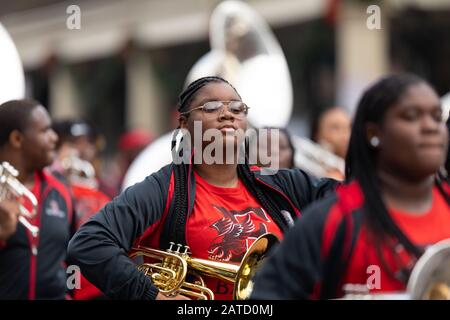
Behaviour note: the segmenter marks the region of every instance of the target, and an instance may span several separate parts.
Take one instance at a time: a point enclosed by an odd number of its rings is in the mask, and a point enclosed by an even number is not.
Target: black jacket
[[[363,193],[358,184],[354,182],[339,187],[334,193],[324,199],[313,204],[306,209],[303,216],[287,234],[273,256],[263,266],[256,275],[251,298],[258,300],[324,299],[333,299],[341,297],[345,294],[343,289],[344,281],[349,272],[348,265],[353,256],[356,244],[369,232],[367,228],[362,228],[366,222],[363,211],[366,205]],[[442,193],[447,199],[450,189],[448,184],[444,182]],[[365,260],[360,262],[361,270],[365,270],[371,262]],[[375,244],[369,243],[372,248]]]
[[[40,191],[40,201],[37,213],[40,231],[37,237],[33,237],[30,233],[22,224],[18,223],[16,232],[4,243],[0,245],[0,300],[9,299],[65,299],[68,292],[66,281],[67,277],[65,263],[67,244],[73,232],[73,207],[70,192],[63,183],[47,172],[39,172],[41,182]]]
[[[149,278],[137,270],[134,264],[129,258],[127,253],[135,245],[142,242],[151,236],[154,248],[167,248],[168,241],[172,241],[173,237],[184,238],[184,228],[173,228],[173,221],[177,220],[174,210],[174,185],[173,164],[164,167],[141,182],[127,189],[106,206],[89,221],[82,226],[70,241],[68,251],[69,261],[80,266],[82,272],[88,280],[98,287],[107,295],[113,298],[126,299],[154,299],[158,291]],[[300,215],[300,210],[316,199],[320,198],[326,193],[334,189],[336,181],[329,179],[318,179],[310,176],[300,169],[280,170],[275,175],[261,175],[259,170],[253,168],[257,180],[268,195],[274,199],[285,212],[285,223]],[[195,180],[191,165],[188,171],[189,214],[193,210],[195,195]],[[177,230],[181,234],[173,235],[170,230]]]

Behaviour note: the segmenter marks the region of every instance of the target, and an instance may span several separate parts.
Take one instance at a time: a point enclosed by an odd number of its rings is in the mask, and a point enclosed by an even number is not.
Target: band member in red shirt
[[[336,181],[328,179],[320,180],[310,176],[300,169],[282,169],[272,175],[263,175],[259,169],[250,167],[247,157],[244,164],[231,157],[231,162],[225,161],[225,156],[211,163],[204,161],[195,161],[196,154],[203,153],[212,143],[201,139],[200,145],[196,143],[196,125],[202,124],[201,136],[211,128],[218,136],[218,141],[225,141],[224,145],[235,151],[245,142],[234,133],[247,130],[247,115],[249,109],[233,86],[224,79],[216,77],[204,77],[192,82],[180,96],[179,108],[180,116],[180,128],[184,129],[183,150],[173,148],[174,162],[151,175],[141,182],[127,189],[81,227],[69,245],[69,253],[73,262],[80,266],[86,277],[112,298],[131,299],[181,299],[181,295],[170,297],[163,295],[149,277],[138,271],[127,254],[133,246],[139,245],[162,250],[168,249],[170,242],[189,246],[193,257],[229,263],[239,264],[244,254],[255,239],[264,233],[271,232],[281,237],[306,205],[319,198],[335,187]],[[205,281],[218,299],[231,299],[234,285],[212,278]],[[175,161],[182,152],[181,162]]]
[[[448,132],[443,120],[440,100],[434,89],[422,79],[414,75],[400,74],[383,78],[369,88],[362,96],[355,115],[346,162],[346,185],[339,187],[333,195],[310,206],[303,217],[289,233],[274,255],[257,274],[252,299],[325,299],[343,297],[345,284],[362,285],[371,293],[380,293],[404,291],[412,268],[427,246],[450,237],[449,185],[436,175],[446,159],[448,140]]]

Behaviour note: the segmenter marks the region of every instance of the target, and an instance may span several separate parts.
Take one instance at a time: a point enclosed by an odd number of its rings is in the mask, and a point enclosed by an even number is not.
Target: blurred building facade
[[[143,0],[121,1],[116,0],[80,1],[35,0],[0,2],[0,20],[11,34],[24,64],[27,82],[27,94],[46,104],[55,119],[80,116],[92,120],[105,135],[112,151],[120,134],[126,129],[145,128],[159,135],[173,127],[173,118],[178,93],[182,90],[186,76],[195,62],[209,50],[208,28],[210,15],[220,0]],[[369,83],[388,71],[410,71],[422,75],[435,85],[441,95],[450,90],[450,0],[402,0],[380,1],[352,0],[247,0],[249,4],[270,24],[286,56],[292,77],[294,92],[294,112],[289,128],[300,135],[307,135],[308,125],[324,108],[337,104],[352,110],[361,91]],[[67,8],[75,3],[81,10],[81,29],[67,28]],[[367,10],[373,3],[380,7],[381,28],[372,30],[367,26],[368,20],[374,13]]]

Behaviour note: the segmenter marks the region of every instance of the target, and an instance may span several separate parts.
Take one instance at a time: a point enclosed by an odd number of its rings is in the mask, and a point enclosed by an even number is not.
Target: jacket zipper
[[[28,235],[30,243],[30,252],[31,250],[30,264],[29,288],[28,296],[29,300],[34,300],[36,297],[36,279],[37,265],[36,267],[37,262],[38,248],[39,238],[39,234],[33,234],[27,229],[26,231]],[[41,210],[39,205],[38,211],[37,220],[40,221]],[[39,228],[39,223],[38,221],[37,225]]]
[[[288,201],[288,202],[293,209],[297,216],[299,217],[301,216],[301,212],[295,206],[292,202],[284,193],[265,182],[256,177],[255,178],[256,180],[261,183],[273,190],[275,191]]]
[[[29,300],[36,300],[36,294],[37,262],[38,248],[40,237],[40,231],[37,235],[33,235],[27,228],[27,232],[30,242],[30,252],[31,250],[30,267],[29,290],[28,296]],[[42,201],[38,205],[38,210],[36,219],[37,223],[36,226],[40,228],[41,217],[42,213]],[[48,192],[50,188],[46,186],[46,188],[40,197],[40,199],[44,199]]]
[[[187,181],[188,187],[187,194],[188,192],[187,211],[186,215],[185,232],[185,239],[183,239],[185,244],[188,245],[187,241],[188,237],[188,231],[187,229],[188,223],[187,221],[191,211],[190,208],[190,198],[191,180],[192,164],[192,160],[191,163],[189,165],[188,172],[188,176]]]

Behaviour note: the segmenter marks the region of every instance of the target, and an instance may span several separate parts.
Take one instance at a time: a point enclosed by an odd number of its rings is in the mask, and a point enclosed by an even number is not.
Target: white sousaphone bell
[[[10,36],[0,22],[0,105],[10,100],[25,98],[25,80],[23,67],[16,47]],[[37,201],[33,194],[23,185],[17,180],[18,172],[7,161],[0,163],[0,200],[13,197],[20,200],[20,210],[21,214],[18,219],[34,236],[38,236],[39,228],[31,224],[28,220],[34,217],[36,213]],[[32,209],[30,212],[21,202],[28,202]]]
[[[0,22],[0,104],[10,100],[23,98],[25,94],[25,79],[22,64],[18,53],[14,43],[6,30]]]

